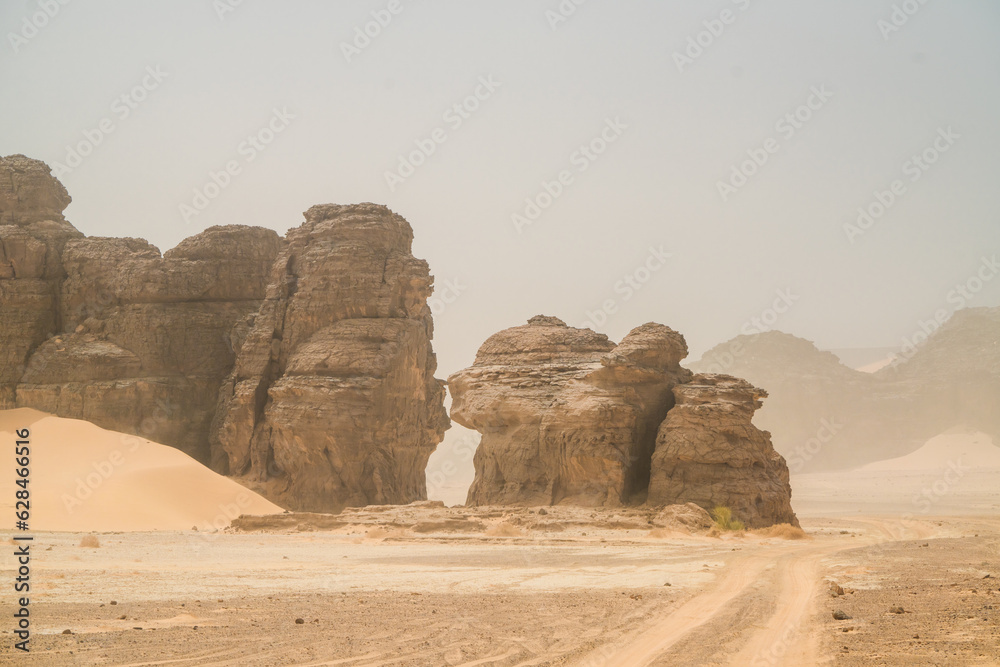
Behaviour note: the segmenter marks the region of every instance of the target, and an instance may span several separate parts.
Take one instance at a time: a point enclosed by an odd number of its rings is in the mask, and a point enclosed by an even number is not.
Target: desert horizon
[[[503,0],[488,2],[175,0],[164,2],[21,0],[0,6],[3,131],[0,135],[0,436],[8,467],[0,473],[0,665],[154,667],[823,667],[1000,666],[1000,191],[995,186],[1000,145],[1000,7],[980,0],[844,0],[840,2]]]

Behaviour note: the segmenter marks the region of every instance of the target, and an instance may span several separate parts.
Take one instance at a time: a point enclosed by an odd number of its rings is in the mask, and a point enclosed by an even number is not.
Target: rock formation
[[[632,330],[618,346],[592,330],[570,328],[557,318],[537,316],[524,325],[499,332],[482,344],[473,366],[451,376],[448,381],[453,400],[452,419],[483,434],[474,459],[476,474],[466,504],[619,506],[644,502],[663,504],[693,502],[708,510],[726,504],[752,526],[795,521],[789,503],[788,471],[782,458],[771,449],[767,434],[751,426],[750,420],[763,392],[734,378],[696,378],[679,364],[688,352],[684,337],[666,326],[650,323]],[[676,465],[681,460],[697,463],[697,470]],[[657,496],[653,495],[652,481],[657,481]]]
[[[751,528],[780,523],[799,525],[790,505],[789,472],[784,460],[772,447],[768,434],[751,423],[754,413],[767,393],[744,380],[725,375],[696,375],[688,383],[674,387],[675,405],[660,426],[652,459],[648,503],[658,505],[692,502],[704,508],[729,507],[738,518]]]
[[[779,331],[737,337],[708,351],[692,368],[698,372],[728,372],[768,389],[770,397],[755,419],[760,426],[771,432],[776,450],[787,458],[792,473],[842,469],[911,453],[933,437],[955,426],[965,426],[986,432],[1000,443],[1000,312],[1000,308],[974,308],[958,311],[925,343],[894,364],[871,374],[844,367],[833,353],[820,351],[810,342]]]
[[[431,348],[432,318],[427,303],[433,283],[426,263],[411,256],[412,230],[403,218],[378,205],[315,206],[306,213],[306,223],[287,234],[287,244],[274,264],[266,299],[240,342],[235,368],[222,387],[214,437],[226,454],[229,471],[262,482],[272,478],[271,495],[303,510],[323,511],[350,505],[409,503],[426,497],[426,462],[450,424],[443,407],[444,385],[433,377],[437,360]]]
[[[49,174],[49,168],[43,163],[18,155],[0,159],[0,409],[16,408],[15,388],[23,373],[29,354],[59,327],[59,286],[64,274],[61,262],[61,250],[68,241],[84,236],[64,220],[62,213],[71,200],[64,187]]]
[[[474,366],[451,376],[448,382],[453,396],[452,419],[484,434],[474,458],[477,475],[469,491],[468,504],[526,505],[573,504],[616,507],[645,492],[656,428],[672,404],[671,387],[689,375],[678,363],[688,352],[682,336],[662,325],[648,324],[633,330],[617,348],[607,337],[587,329],[572,329],[556,318],[537,316],[523,326],[507,329],[489,338],[479,350]]]
[[[307,222],[283,239],[269,229],[233,225],[210,228],[163,254],[142,239],[86,238],[62,217],[70,198],[45,164],[22,156],[0,157],[0,408],[30,407],[173,445],[224,472],[248,476],[273,499],[295,509],[329,510],[369,502],[406,502],[423,498],[425,462],[448,426],[441,383],[433,378],[432,323],[426,301],[433,288],[427,265],[410,254],[412,231],[404,219],[379,206],[316,206],[306,214]]]

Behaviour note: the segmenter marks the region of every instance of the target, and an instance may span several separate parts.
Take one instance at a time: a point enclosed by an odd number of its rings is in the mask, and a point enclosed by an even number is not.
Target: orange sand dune
[[[15,430],[30,429],[30,529],[45,531],[129,531],[215,529],[224,527],[239,514],[276,514],[283,509],[227,478],[214,472],[179,450],[138,437],[106,430],[84,421],[54,417],[31,409],[0,411],[0,441],[7,463],[0,471],[0,528],[13,529],[16,481],[14,448]]]

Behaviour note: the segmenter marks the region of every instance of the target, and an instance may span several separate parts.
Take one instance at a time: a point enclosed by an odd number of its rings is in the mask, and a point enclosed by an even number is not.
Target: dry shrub
[[[79,544],[80,547],[93,548],[99,548],[100,544],[97,537],[94,535],[85,535],[81,540]]]
[[[718,506],[711,512],[717,528],[722,531],[742,531],[746,528],[742,522],[734,518],[730,508],[721,506]]]
[[[805,539],[809,536],[800,528],[791,525],[787,523],[771,525],[772,526],[754,531],[755,534],[763,537],[793,540]]]

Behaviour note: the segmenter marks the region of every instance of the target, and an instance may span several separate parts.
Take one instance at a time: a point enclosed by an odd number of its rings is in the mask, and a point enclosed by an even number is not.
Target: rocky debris
[[[849,620],[853,618],[841,610],[835,610],[832,615],[835,620]]]
[[[697,504],[688,502],[684,504],[668,505],[661,510],[652,521],[654,525],[667,528],[689,532],[695,532],[706,531],[712,528],[714,522],[709,512]]]
[[[671,504],[690,501],[704,508],[726,507],[750,529],[783,523],[799,526],[790,504],[789,472],[784,460],[771,446],[769,434],[752,425],[753,414],[767,393],[744,380],[725,375],[696,375],[687,383],[674,387],[675,403],[660,426],[652,459],[648,501],[652,504]]]
[[[835,582],[830,582],[829,587],[830,597],[836,597],[843,596],[845,593],[844,589],[840,585]]]
[[[705,353],[701,360],[689,366],[697,372],[724,372],[743,377],[757,386],[766,387],[771,397],[755,418],[760,427],[772,433],[776,450],[785,456],[793,473],[847,468],[908,454],[920,448],[927,440],[958,425],[982,430],[1000,443],[1000,412],[994,408],[1000,403],[1000,308],[968,308],[958,311],[917,348],[906,347],[897,362],[871,374],[844,367],[833,353],[820,351],[810,342],[778,331],[734,338]]]
[[[601,333],[570,327],[555,317],[535,316],[527,324],[494,334],[481,346],[473,366],[450,376],[448,383],[453,398],[451,418],[484,434],[474,459],[477,474],[468,494],[469,505],[549,505],[618,506],[644,499],[656,430],[673,403],[672,387],[691,375],[678,364],[688,351],[682,335],[662,325],[650,323],[635,329],[617,346]]]
[[[427,264],[411,255],[412,229],[404,219],[381,206],[367,204],[355,206],[318,205],[307,212],[305,225],[288,232],[285,246],[274,263],[264,303],[239,334],[236,362],[220,393],[212,437],[230,473],[264,486],[269,497],[293,509],[307,511],[335,511],[345,506],[404,503],[426,498],[425,464],[450,424],[443,407],[444,385],[434,377],[436,358],[431,348],[432,318],[427,302],[433,283]]]
[[[315,206],[306,213],[306,223],[281,239],[273,230],[237,225],[211,227],[163,254],[143,239],[85,237],[62,218],[70,197],[44,163],[17,155],[0,159],[0,409],[30,407],[173,445],[222,472],[242,476],[273,500],[295,509],[327,511],[349,505],[405,502],[426,497],[424,468],[449,422],[443,407],[443,384],[433,377],[437,362],[431,347],[432,317],[426,302],[434,284],[426,263],[411,256],[412,230],[407,222],[380,205]]]

